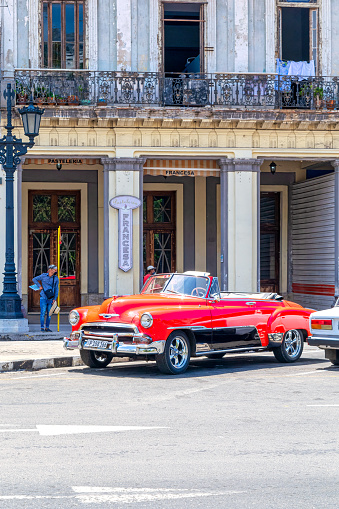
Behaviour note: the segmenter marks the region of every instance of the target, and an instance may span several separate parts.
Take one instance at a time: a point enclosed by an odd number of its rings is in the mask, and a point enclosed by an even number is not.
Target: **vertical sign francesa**
[[[141,200],[137,197],[125,195],[126,196],[118,196],[110,200],[109,204],[112,207],[119,210],[119,268],[126,272],[132,268],[133,264],[133,254],[132,250],[133,246],[132,242],[133,234],[133,221],[132,210],[141,206]]]

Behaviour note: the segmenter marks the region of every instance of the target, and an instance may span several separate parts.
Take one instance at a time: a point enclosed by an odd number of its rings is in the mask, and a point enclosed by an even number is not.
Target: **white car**
[[[336,304],[333,308],[312,313],[310,316],[310,331],[311,335],[307,339],[309,345],[316,346],[325,350],[325,357],[334,365],[339,365],[339,303],[338,300]]]

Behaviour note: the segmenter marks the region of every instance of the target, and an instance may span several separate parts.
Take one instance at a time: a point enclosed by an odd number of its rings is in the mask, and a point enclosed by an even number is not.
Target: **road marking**
[[[166,429],[166,427],[161,427],[131,426],[116,426],[74,425],[36,425],[36,429],[0,429],[0,433],[25,432],[38,432],[42,436],[52,436],[76,434],[92,433],[111,432],[140,431],[143,430]]]
[[[15,380],[28,379],[46,377],[59,376],[66,375],[66,373],[55,373],[53,374],[46,374],[36,375],[26,376],[12,377],[8,377],[8,380]]]
[[[68,495],[0,495],[0,500],[15,500],[64,499],[72,499],[77,500],[83,504],[98,504],[117,503],[121,504],[140,503],[167,500],[210,497],[230,495],[246,493],[246,491],[233,490],[217,491],[209,491],[205,492],[197,490],[156,489],[142,488],[102,488],[80,487],[73,487],[75,494],[70,496]]]
[[[314,370],[316,371],[310,371],[306,372],[296,373],[285,375],[281,375],[285,377],[297,376],[301,376],[311,374],[317,374],[321,373],[322,375],[322,371],[318,371]]]
[[[308,407],[339,407],[339,404],[312,404],[310,405],[305,405]]]

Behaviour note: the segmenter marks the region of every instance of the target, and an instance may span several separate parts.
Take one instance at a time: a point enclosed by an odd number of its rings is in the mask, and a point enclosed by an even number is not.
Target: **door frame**
[[[171,233],[171,251],[172,255],[171,264],[171,272],[176,271],[176,249],[177,251],[176,242],[177,230],[176,226],[177,222],[176,215],[176,205],[177,199],[175,191],[169,190],[158,191],[156,190],[144,190],[142,198],[155,196],[171,196],[171,223],[159,223],[151,222],[153,215],[148,207],[146,207],[147,223],[143,222],[143,236],[146,236],[146,248],[149,244],[153,248],[154,233],[155,229],[158,233]],[[152,260],[154,260],[154,253],[152,248],[149,257],[146,252],[145,266],[147,267],[149,263],[153,264]]]
[[[61,191],[67,190],[80,191],[80,222],[81,240],[80,261],[81,265],[80,286],[80,296],[88,292],[88,183],[69,183],[39,182],[22,181],[22,225],[21,232],[17,233],[22,236],[22,260],[28,259],[28,235],[29,231],[28,224],[28,192],[44,190],[52,191],[56,190]],[[18,274],[22,279],[22,283],[23,295],[26,300],[28,292],[28,287],[31,283],[28,277],[28,263],[21,263],[22,274]]]
[[[289,243],[290,230],[289,193],[289,189],[288,185],[260,185],[260,192],[280,192],[280,278],[279,276],[280,284],[280,292],[285,295],[288,291],[288,283],[290,266],[289,255]],[[258,220],[258,227],[260,230],[260,223]]]
[[[67,190],[51,188],[53,189],[28,189],[27,215],[28,219],[27,223],[28,227],[28,241],[27,246],[28,250],[27,263],[27,270],[28,280],[30,281],[32,277],[32,242],[31,231],[39,231],[44,230],[50,233],[51,239],[51,244],[50,263],[57,264],[56,254],[57,248],[57,227],[61,226],[61,234],[74,232],[77,234],[76,241],[79,246],[76,246],[77,251],[76,264],[76,274],[78,274],[76,295],[77,300],[72,307],[78,307],[81,303],[81,248],[82,244],[81,239],[81,191],[78,189],[71,190],[68,188]],[[57,195],[64,195],[76,196],[76,220],[74,223],[68,222],[59,222],[57,219]],[[52,195],[51,212],[51,222],[33,222],[33,196],[38,194],[41,195]],[[28,291],[28,309],[32,311],[36,310],[36,306],[33,306],[32,293]]]

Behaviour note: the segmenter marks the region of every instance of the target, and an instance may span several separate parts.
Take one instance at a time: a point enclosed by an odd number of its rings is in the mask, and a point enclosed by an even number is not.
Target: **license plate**
[[[84,342],[84,348],[90,348],[103,349],[107,349],[108,342],[106,341],[95,340],[89,339]]]

